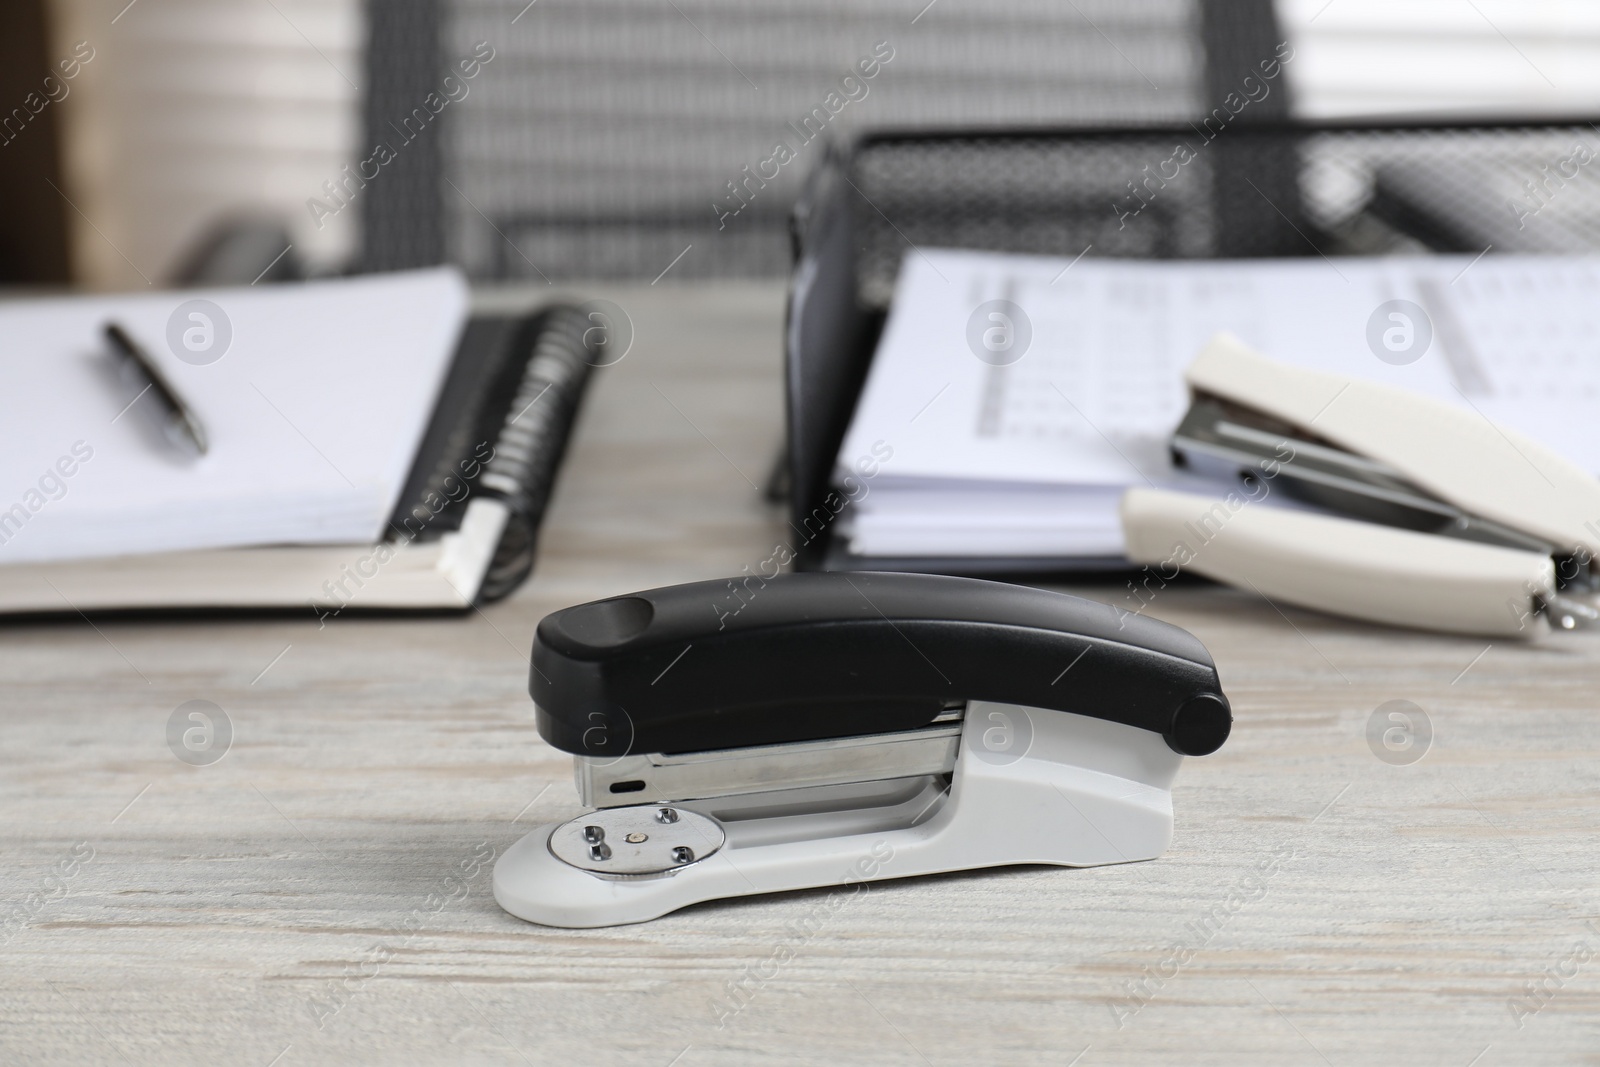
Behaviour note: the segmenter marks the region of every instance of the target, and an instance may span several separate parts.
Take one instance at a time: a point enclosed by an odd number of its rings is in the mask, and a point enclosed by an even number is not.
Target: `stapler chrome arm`
[[[1382,384],[1290,366],[1259,355],[1225,334],[1214,338],[1186,372],[1192,404],[1171,440],[1176,463],[1234,482],[1227,499],[1153,488],[1131,489],[1123,497],[1122,518],[1129,559],[1149,566],[1191,570],[1289,603],[1382,623],[1452,632],[1527,638],[1600,621],[1592,596],[1600,586],[1600,481],[1553,451],[1472,411]],[[1300,510],[1250,506],[1276,488],[1307,507]]]
[[[1164,851],[1172,832],[1171,785],[1183,756],[1211,754],[1226,740],[1233,720],[1211,659],[1199,640],[1178,628],[1059,593],[947,576],[857,573],[785,575],[738,585],[718,580],[653,590],[556,611],[538,625],[530,681],[539,732],[553,746],[573,754],[583,816],[535,830],[505,852],[494,870],[494,897],[509,913],[558,928],[638,923],[710,899],[1011,864],[1099,865],[1154,858]]]

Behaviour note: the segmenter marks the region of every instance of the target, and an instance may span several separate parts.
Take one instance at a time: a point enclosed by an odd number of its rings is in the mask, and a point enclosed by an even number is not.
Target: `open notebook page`
[[[467,288],[457,271],[442,269],[282,286],[0,302],[0,564],[273,543],[372,542],[381,537],[424,432],[467,312]],[[113,318],[143,345],[203,422],[211,448],[203,458],[188,455],[161,435],[153,399],[120,376],[102,331]],[[231,337],[221,357],[201,365],[179,359],[168,340],[168,323],[179,306],[200,298],[220,308]]]

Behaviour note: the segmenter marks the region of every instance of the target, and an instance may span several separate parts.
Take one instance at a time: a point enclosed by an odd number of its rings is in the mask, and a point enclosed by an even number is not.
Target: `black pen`
[[[187,438],[201,456],[208,452],[207,437],[201,424],[194,412],[182,399],[165,377],[152,359],[121,325],[115,322],[108,322],[105,327],[105,334],[119,354],[129,361],[148,382],[145,391],[153,391],[166,412],[165,426],[170,436],[180,434]]]

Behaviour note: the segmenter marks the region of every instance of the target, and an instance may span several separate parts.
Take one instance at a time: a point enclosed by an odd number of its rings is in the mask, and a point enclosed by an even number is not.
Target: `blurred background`
[[[675,277],[782,276],[790,266],[787,212],[830,141],[864,128],[1082,124],[1195,119],[1249,67],[1230,73],[1228,55],[1260,55],[1281,39],[1293,49],[1283,85],[1251,118],[1402,115],[1547,116],[1600,113],[1600,5],[1576,0],[832,0],[131,0],[9,0],[0,68],[0,282],[119,291],[194,281],[245,282],[266,263],[266,280],[456,262],[475,280],[651,279],[672,263]],[[800,145],[789,160],[772,159],[777,141]]]

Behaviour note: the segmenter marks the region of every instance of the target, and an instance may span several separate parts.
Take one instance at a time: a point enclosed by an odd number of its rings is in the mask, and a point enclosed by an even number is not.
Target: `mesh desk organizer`
[[[1451,253],[1568,253],[1600,250],[1600,182],[1585,164],[1559,169],[1563,160],[1600,157],[1600,134],[1589,120],[1525,124],[1443,123],[1312,124],[1266,123],[1209,131],[1189,124],[1168,127],[877,132],[831,152],[810,176],[791,219],[794,261],[786,325],[787,510],[799,570],[900,570],[973,575],[1041,575],[1126,569],[1125,560],[1094,558],[897,558],[852,556],[824,502],[839,449],[885,320],[901,259],[914,245],[1074,257],[1092,243],[1094,256],[1179,259]],[[1181,142],[1194,156],[1136,215],[1120,218],[1117,206],[1136,208],[1128,183],[1169,158]],[[1540,207],[1536,214],[1515,211],[1519,196]]]

